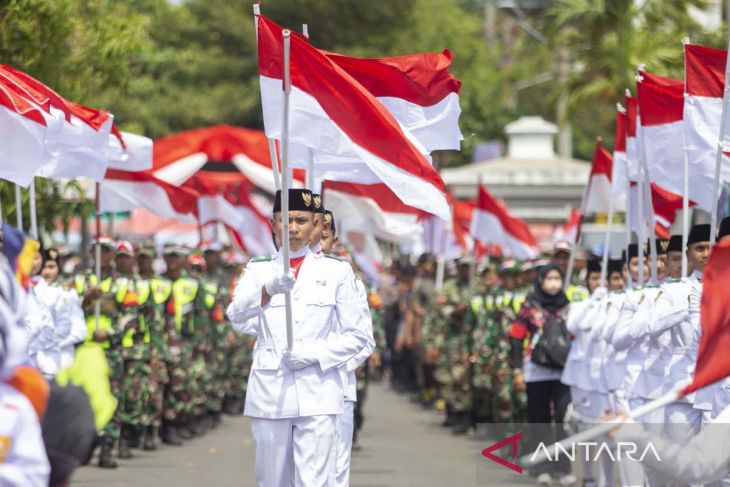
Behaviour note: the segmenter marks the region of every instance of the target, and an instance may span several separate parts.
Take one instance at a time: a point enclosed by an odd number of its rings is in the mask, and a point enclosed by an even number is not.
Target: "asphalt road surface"
[[[535,485],[533,481],[525,478],[480,456],[480,452],[495,440],[477,440],[472,437],[455,437],[448,431],[439,426],[441,418],[435,411],[422,408],[409,402],[406,398],[391,391],[385,385],[371,385],[365,408],[365,421],[360,440],[361,450],[353,453],[350,487],[389,487],[498,486],[502,487]],[[156,452],[144,452],[134,449],[135,459],[119,461],[120,467],[115,470],[103,470],[93,466],[83,467],[76,472],[72,482],[73,486],[196,487],[247,487],[255,485],[254,470],[254,451],[248,418],[227,416],[222,425],[202,438],[191,440],[181,447],[161,446]]]

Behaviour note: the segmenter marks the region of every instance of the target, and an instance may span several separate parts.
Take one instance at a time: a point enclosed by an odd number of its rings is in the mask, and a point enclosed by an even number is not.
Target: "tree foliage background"
[[[314,46],[355,56],[370,57],[449,49],[454,57],[452,71],[463,81],[461,127],[465,137],[462,153],[443,152],[434,157],[443,166],[466,163],[478,142],[503,138],[503,126],[523,114],[538,114],[551,121],[572,123],[575,157],[589,159],[594,137],[599,134],[611,145],[616,102],[622,100],[624,89],[631,87],[637,63],[646,63],[648,71],[681,78],[683,66],[682,38],[689,36],[693,42],[725,48],[725,25],[711,31],[703,30],[692,9],[708,7],[708,0],[522,0],[502,9],[498,0],[269,0],[262,5],[262,12],[277,22],[297,30],[307,22]],[[32,74],[71,100],[110,110],[121,128],[156,138],[183,129],[222,123],[258,128],[262,126],[251,0],[0,0],[0,61]],[[88,212],[88,208],[61,203],[62,186],[44,181],[38,209],[42,225],[51,229],[54,217]],[[15,211],[11,188],[6,183],[0,190],[5,216]],[[556,101],[562,92],[569,97],[566,120],[556,120]],[[570,71],[563,77],[557,70],[557,52],[564,52],[570,61]]]

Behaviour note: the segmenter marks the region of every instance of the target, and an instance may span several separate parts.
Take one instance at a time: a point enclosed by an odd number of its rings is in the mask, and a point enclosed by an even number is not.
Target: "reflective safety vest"
[[[174,310],[175,322],[177,331],[186,335],[190,335],[194,333],[195,323],[192,314],[194,306],[194,301],[199,289],[199,282],[190,278],[181,277],[172,284],[172,292],[174,303]]]
[[[93,335],[96,330],[96,318],[94,313],[91,313],[86,316],[87,334],[86,342],[94,342]],[[99,324],[98,329],[108,332],[112,326],[112,317],[100,312],[99,319]],[[83,296],[87,282],[86,276],[79,275],[74,278],[75,288],[79,296]],[[110,276],[103,279],[99,285],[102,292],[107,293],[111,292],[112,284],[112,279]],[[123,301],[126,293],[126,287],[123,291],[117,290],[115,297],[115,302]],[[91,274],[88,278],[88,283],[90,287],[96,286],[98,282],[98,278],[95,274]],[[109,348],[110,345],[108,340],[100,343],[104,349]]]
[[[514,294],[514,296],[512,300],[512,307],[515,314],[519,314],[520,309],[522,305],[526,299],[527,295],[527,293],[523,292],[519,292]]]
[[[145,280],[134,281],[136,292],[137,305],[145,305],[150,296],[151,292],[151,286],[149,281]],[[144,315],[140,313],[139,320],[140,330],[144,333],[144,343],[150,343],[150,333],[148,324]],[[131,329],[126,332],[122,340],[122,344],[123,348],[131,348],[134,344],[134,338],[135,330]],[[126,288],[126,283],[125,281],[121,287]]]
[[[215,306],[216,302],[216,296],[218,292],[218,286],[216,283],[208,281],[204,281],[203,286],[205,293],[205,303],[207,308],[211,309]]]
[[[587,289],[581,286],[571,285],[567,286],[566,295],[570,302],[576,302],[588,299],[589,293]]]

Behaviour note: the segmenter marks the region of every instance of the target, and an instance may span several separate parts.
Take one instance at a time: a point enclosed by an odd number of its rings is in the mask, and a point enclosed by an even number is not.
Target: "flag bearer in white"
[[[347,263],[326,256],[316,257],[307,246],[313,230],[314,204],[310,190],[292,189],[289,195],[290,274],[282,271],[283,254],[251,260],[236,287],[234,298],[227,313],[236,331],[257,336],[248,384],[244,414],[252,418],[252,430],[256,451],[256,482],[261,487],[327,486],[334,466],[336,416],[343,413],[345,393],[339,368],[359,353],[367,344],[367,318],[359,304],[357,284],[351,267]],[[286,292],[291,292],[293,324],[293,341],[291,350],[287,350],[285,296]],[[282,228],[280,191],[276,196],[274,207],[274,229],[280,239]]]
[[[357,387],[356,370],[370,355],[374,349],[375,343],[373,336],[372,323],[368,301],[367,290],[363,282],[358,277],[357,281],[359,301],[365,315],[365,321],[367,325],[367,344],[356,356],[348,361],[341,369],[344,387],[344,413],[337,418],[336,436],[337,436],[335,447],[336,451],[334,476],[330,485],[338,487],[347,487],[349,483],[349,478],[354,428],[354,410],[357,399]],[[336,241],[336,229],[332,212],[324,209],[323,218],[323,230],[321,234],[321,254],[326,255],[331,251],[333,245]]]

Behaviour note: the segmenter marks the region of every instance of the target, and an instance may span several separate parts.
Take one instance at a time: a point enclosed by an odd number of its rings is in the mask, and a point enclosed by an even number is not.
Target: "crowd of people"
[[[366,298],[371,340],[341,371],[345,403],[353,420],[345,447],[356,449],[368,381],[382,380],[419,403],[443,413],[443,426],[461,436],[473,430],[480,438],[492,434],[501,423],[563,424],[545,433],[555,440],[611,415],[623,414],[691,381],[698,349],[702,271],[710,253],[710,225],[694,225],[684,247],[681,234],[657,242],[656,282],[650,282],[649,244],[628,246],[620,260],[609,259],[602,273],[600,257],[577,253],[572,275],[568,276],[570,245],[557,244],[552,254],[536,260],[492,259],[480,265],[468,255],[448,265],[443,285],[437,284],[437,259],[428,254],[397,259],[370,285],[338,242],[332,213],[325,211],[308,240],[307,254],[335,256],[332,270],[350,269],[359,276],[353,292]],[[215,242],[205,242],[196,250],[171,243],[158,253],[153,245],[102,237],[98,239],[100,280],[94,269],[72,271],[55,248],[42,249],[35,257],[29,289],[25,293],[4,261],[0,264],[0,372],[0,401],[10,407],[0,411],[1,457],[22,449],[18,460],[1,464],[0,479],[8,485],[65,485],[75,467],[90,459],[93,446],[98,446],[98,466],[109,469],[136,455],[132,449],[155,450],[159,441],[175,447],[220,425],[223,414],[243,414],[266,420],[265,394],[257,381],[255,399],[246,400],[248,380],[263,381],[268,365],[254,358],[274,342],[248,326],[239,307],[249,281],[270,267],[275,276],[251,292],[257,301],[270,290],[265,313],[279,312],[277,295],[292,290],[295,279],[275,273],[276,255],[250,259]],[[688,442],[730,406],[730,381],[723,381],[639,418],[642,423],[662,426],[652,431],[671,443]],[[620,479],[614,479],[614,465],[602,456],[596,479],[587,458],[582,468],[583,485],[663,485],[672,468],[620,464]],[[76,428],[70,442],[88,447],[69,451],[56,430],[64,405],[57,398],[74,388],[82,391],[92,428]],[[568,463],[551,462],[531,469],[539,485],[576,485],[577,479]],[[291,351],[280,359],[302,381],[302,369],[317,361]],[[730,218],[721,223],[718,239],[730,237]],[[682,254],[687,256],[689,275],[682,276]],[[348,485],[349,456],[346,475],[331,485]],[[338,308],[338,328],[349,321]],[[717,468],[714,477],[727,477],[727,469]],[[91,431],[89,441],[77,437],[85,430]]]
[[[573,275],[567,276],[570,246],[558,243],[552,254],[536,260],[494,259],[475,272],[475,262],[468,256],[455,261],[450,277],[438,291],[435,286],[436,264],[432,256],[423,255],[414,267],[407,261],[394,264],[382,288],[384,341],[383,368],[395,390],[410,394],[412,401],[443,411],[443,425],[459,436],[474,430],[479,438],[499,433],[501,425],[524,423],[554,425],[547,430],[534,429],[535,437],[551,442],[613,415],[626,413],[692,381],[701,329],[699,317],[703,268],[710,254],[710,224],[692,226],[686,247],[680,234],[657,242],[657,282],[651,282],[650,245],[630,244],[620,259],[609,259],[602,274],[602,258],[577,252]],[[730,402],[730,380],[725,380],[637,419],[670,444],[684,443],[718,418]],[[614,479],[614,463],[605,454],[596,470],[587,459],[582,467],[583,485],[683,485],[680,472],[665,463],[648,467],[624,462],[619,469],[620,478]],[[540,485],[576,485],[577,477],[568,462],[551,462],[533,467],[530,472]],[[720,224],[718,241],[730,236],[730,218]],[[727,459],[711,472],[728,479]],[[682,275],[682,254],[688,257],[688,274]]]

